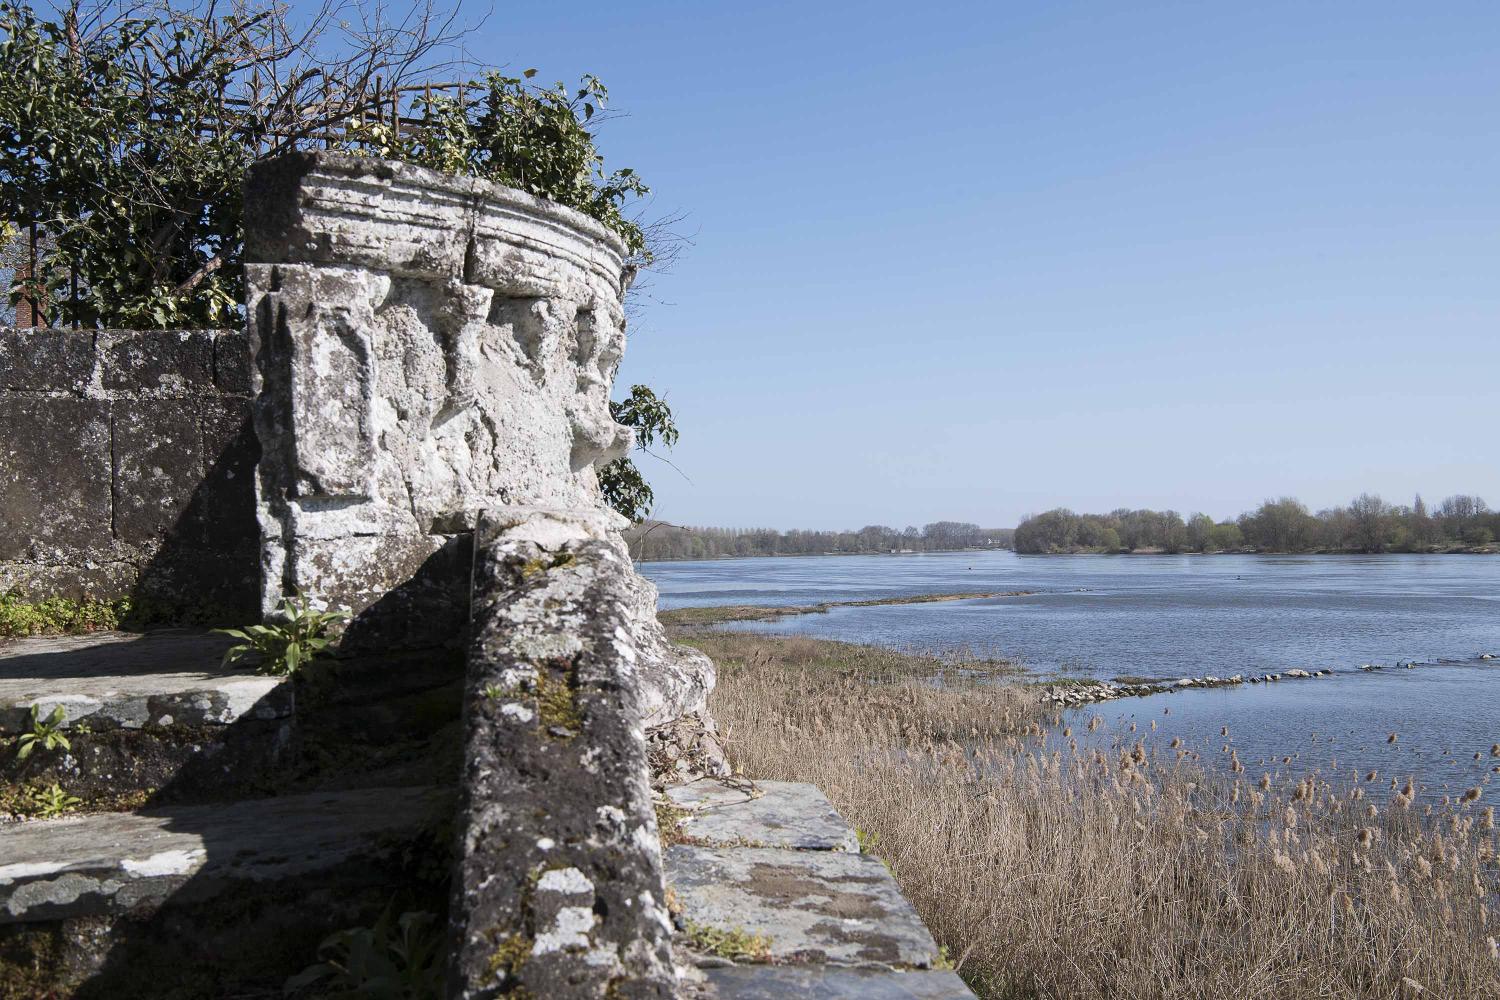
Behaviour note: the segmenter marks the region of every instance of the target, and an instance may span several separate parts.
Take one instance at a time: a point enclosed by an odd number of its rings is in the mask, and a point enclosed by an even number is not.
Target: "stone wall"
[[[249,422],[250,366],[245,335],[223,331],[115,331],[0,329],[0,592],[13,591],[25,597],[129,597],[170,614],[185,613],[244,622],[256,614],[258,576],[253,484],[258,451]]]

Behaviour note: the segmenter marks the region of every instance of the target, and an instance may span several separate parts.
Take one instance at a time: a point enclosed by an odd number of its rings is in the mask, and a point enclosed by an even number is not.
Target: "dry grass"
[[[1062,735],[1023,687],[981,683],[951,670],[940,688],[927,681],[938,661],[814,640],[711,633],[692,637],[721,667],[713,705],[737,766],[753,778],[814,781],[875,844],[942,945],[961,960],[960,971],[982,996],[997,998],[1276,998],[1280,1000],[1368,997],[1500,998],[1500,925],[1492,911],[1497,885],[1493,812],[1473,802],[1425,819],[1402,797],[1376,808],[1358,790],[1258,774],[1204,775],[1186,753],[1162,747],[1159,755],[1128,739],[1105,750],[1077,746],[1078,734]]]

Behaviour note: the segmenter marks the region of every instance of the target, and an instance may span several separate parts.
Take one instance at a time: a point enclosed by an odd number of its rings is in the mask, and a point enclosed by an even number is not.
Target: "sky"
[[[664,520],[697,526],[840,528],[957,519],[999,528],[1056,505],[1091,511],[1144,506],[1230,517],[1271,496],[1296,495],[1317,510],[1371,490],[1396,503],[1463,492],[1500,500],[1500,6],[1493,3],[676,3],[501,4],[466,44],[475,59],[562,80],[598,73],[624,116],[607,124],[599,140],[610,166],[633,166],[654,189],[647,217],[683,212],[691,246],[640,298],[617,390],[642,381],[668,396],[683,434],[668,466],[641,456]]]

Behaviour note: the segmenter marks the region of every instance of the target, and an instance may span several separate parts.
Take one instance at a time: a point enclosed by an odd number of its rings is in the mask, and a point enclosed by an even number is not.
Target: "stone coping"
[[[703,982],[688,989],[687,995],[695,1000],[783,1000],[792,996],[804,1000],[974,1000],[974,995],[955,973],[943,971],[904,971],[818,966],[732,966],[705,970]]]
[[[143,633],[101,632],[84,635],[19,638],[0,642],[0,736],[30,731],[30,708],[36,704],[42,717],[63,706],[65,727],[84,722],[94,728],[140,728],[147,725],[225,725],[241,719],[279,719],[293,713],[293,686],[288,678],[259,675],[248,669],[225,670],[220,667],[224,652],[235,641],[225,636],[196,629],[167,629]]]
[[[833,851],[796,851],[766,848],[707,848],[676,844],[665,852],[666,880],[681,906],[684,922],[764,937],[768,943],[767,959],[774,963],[877,964],[890,967],[928,968],[938,959],[938,949],[932,937],[881,861],[871,856]]]
[[[122,913],[181,892],[180,898],[201,898],[237,883],[295,879],[331,869],[355,858],[371,859],[393,838],[416,833],[431,823],[452,795],[431,788],[380,788],[346,792],[320,793],[243,801],[219,805],[163,808],[0,825],[0,924]]]
[[[445,173],[401,161],[327,151],[302,151],[254,164],[247,175],[245,260],[249,264],[336,264],[385,268],[401,273],[462,277],[476,266],[467,240],[514,242],[533,250],[618,275],[629,253],[621,237],[594,219],[556,202],[477,177]],[[454,217],[468,220],[462,231],[451,228]],[[302,192],[295,200],[284,196],[294,187]]]
[[[679,823],[679,831],[699,846],[753,846],[858,853],[858,837],[817,787],[806,783],[763,781],[753,782],[731,782],[706,778],[668,789],[666,794],[673,804],[690,812]]]

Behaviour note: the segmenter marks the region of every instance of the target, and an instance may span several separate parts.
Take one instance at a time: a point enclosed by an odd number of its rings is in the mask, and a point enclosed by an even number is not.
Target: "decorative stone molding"
[[[632,276],[622,241],[595,221],[553,203],[478,179],[446,175],[405,164],[342,154],[303,152],[256,165],[247,180],[247,310],[256,366],[256,429],[264,449],[257,480],[265,612],[293,591],[355,611],[344,647],[419,645],[459,638],[467,618],[471,533],[479,510],[519,521],[542,509],[589,523],[600,543],[627,557],[618,533],[626,521],[603,504],[594,468],[629,451],[633,432],[613,421],[608,398],[625,343],[622,296]],[[631,632],[643,661],[639,695],[649,725],[701,710],[713,673],[706,656],[669,644],[655,618],[656,589],[631,572]]]
[[[427,612],[426,624],[451,633],[467,594],[447,596],[441,572],[408,596],[400,592],[433,556],[470,528],[474,510],[518,505],[602,511],[594,466],[626,453],[633,436],[609,415],[609,392],[624,344],[623,290],[629,281],[623,245],[613,234],[575,211],[487,182],[364,157],[322,153],[293,155],[253,168],[247,186],[247,303],[257,366],[257,430],[266,448],[258,481],[263,563],[263,604],[268,612],[284,594],[298,590],[363,613],[377,602],[397,603],[406,596]]]

